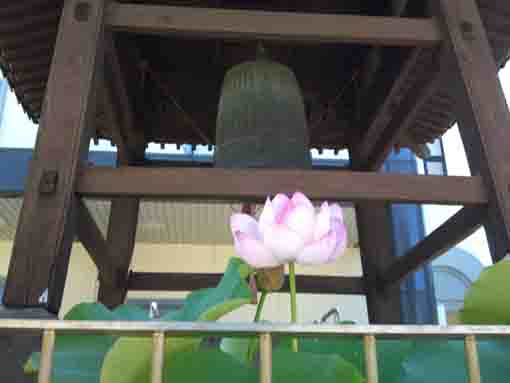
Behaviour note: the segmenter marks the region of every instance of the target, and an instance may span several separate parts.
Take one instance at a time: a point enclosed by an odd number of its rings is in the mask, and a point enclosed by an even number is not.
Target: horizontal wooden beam
[[[78,238],[89,254],[98,271],[100,281],[109,285],[116,285],[116,274],[113,266],[109,260],[108,247],[107,243],[96,223],[85,204],[80,200],[77,204],[78,215],[77,220],[77,234]]]
[[[131,272],[128,282],[128,290],[133,291],[189,291],[198,289],[215,287],[219,282],[223,274],[211,273],[163,273],[141,272]],[[296,281],[298,292],[307,293],[334,294],[357,295],[361,295],[365,294],[363,278],[359,277],[329,276],[314,276],[298,275]],[[282,291],[289,291],[288,277],[287,276]]]
[[[269,195],[274,195],[281,192],[292,193],[299,190],[315,200],[348,201],[386,201],[398,203],[423,203],[465,205],[483,205],[487,203],[487,197],[480,178],[476,177],[462,177],[428,176],[337,171],[291,170],[268,170],[256,169],[242,170],[211,168],[151,168],[129,167],[114,168],[100,167],[91,167],[82,170],[77,185],[77,193],[83,197],[94,198],[112,198],[124,196],[136,196],[146,199],[196,199],[226,201],[262,201]]]
[[[450,218],[425,238],[408,251],[406,255],[400,258],[379,276],[379,282],[384,288],[400,282],[413,272],[416,271],[439,256],[443,254],[469,236],[481,226],[487,215],[487,208],[481,207],[467,207],[462,209]]]
[[[169,34],[205,38],[214,38],[291,41],[319,43],[350,43],[393,46],[434,46],[440,42],[441,36],[434,19],[348,15],[328,15],[324,14],[256,11],[164,6],[113,3],[107,11],[106,24],[116,31],[139,33]]]

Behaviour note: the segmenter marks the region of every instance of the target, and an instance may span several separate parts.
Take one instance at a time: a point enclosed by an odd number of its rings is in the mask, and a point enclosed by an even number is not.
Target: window
[[[444,158],[443,142],[440,138],[435,140],[432,144],[426,144],[430,152],[430,156],[423,160],[424,167],[424,171],[425,175],[447,175],[446,164]]]

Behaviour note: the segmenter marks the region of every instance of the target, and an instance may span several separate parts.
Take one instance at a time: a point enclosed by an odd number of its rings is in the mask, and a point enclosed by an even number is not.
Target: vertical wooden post
[[[358,228],[362,267],[364,276],[368,313],[370,324],[396,324],[401,323],[401,312],[400,289],[398,284],[394,285],[383,291],[380,289],[379,274],[393,263],[395,258],[391,220],[389,205],[375,202],[365,202],[356,205],[356,219]]]
[[[41,306],[39,298],[44,292],[48,292],[47,310],[57,313],[61,303],[75,227],[75,215],[73,211],[75,203],[74,186],[81,163],[87,156],[95,114],[95,70],[102,65],[101,41],[103,33],[104,0],[67,0],[64,5],[60,22],[50,74],[48,81],[37,141],[28,177],[5,290],[4,304],[11,307]]]
[[[498,232],[493,234],[498,238],[498,245],[492,258],[498,260],[504,257],[510,247],[510,173],[507,168],[508,158],[508,149],[510,145],[510,114],[498,76],[498,69],[475,0],[435,0],[436,11],[444,31],[454,73],[460,74],[460,80],[453,78],[452,85],[457,91],[456,97],[461,114],[459,120],[461,133],[466,146],[471,145],[477,149],[471,150],[468,146],[467,151],[472,163],[478,162],[479,170],[489,193],[491,226],[498,228]]]
[[[117,147],[117,166],[125,166],[144,157],[145,148],[145,137],[136,129],[134,116],[122,73],[119,59],[112,35],[107,35],[105,44],[107,68],[104,73],[104,96],[107,119],[111,126],[113,139]],[[114,284],[101,283],[98,295],[98,300],[109,308],[113,308],[123,303],[127,294],[127,284],[129,268],[131,263],[134,249],[138,220],[140,200],[138,197],[123,197],[114,199],[111,203],[107,239],[109,261],[117,272],[117,277]]]
[[[396,257],[394,246],[390,209],[388,204],[377,202],[364,202],[355,204],[356,220],[360,247],[362,268],[369,321],[372,324],[396,324],[401,323],[401,301],[399,285],[395,285],[385,290],[380,289],[379,273],[386,269],[392,264]],[[351,168],[356,169],[367,170],[364,166],[365,159],[357,149],[363,137],[358,137],[358,132],[351,131],[353,137],[350,148]]]
[[[108,257],[111,262],[118,273],[116,283],[112,286],[102,283],[99,289],[98,300],[109,308],[113,308],[123,303],[126,297],[127,291],[127,285],[129,269],[132,259],[135,241],[139,210],[139,198],[133,197],[124,197],[114,199],[111,204],[107,238],[108,248]]]

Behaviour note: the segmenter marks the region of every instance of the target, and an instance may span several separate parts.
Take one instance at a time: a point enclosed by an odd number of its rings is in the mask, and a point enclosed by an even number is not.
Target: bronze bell
[[[227,73],[224,80],[218,110],[216,134],[215,166],[227,168],[311,168],[311,157],[309,149],[309,139],[303,97],[295,75],[288,67],[259,56],[256,60],[243,63],[231,68]]]

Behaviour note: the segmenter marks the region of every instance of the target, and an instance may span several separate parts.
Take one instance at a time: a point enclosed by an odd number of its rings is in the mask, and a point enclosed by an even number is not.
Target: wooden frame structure
[[[367,294],[371,323],[396,323],[400,321],[397,282],[467,236],[488,219],[497,229],[498,247],[493,259],[501,259],[510,248],[510,170],[505,160],[510,142],[510,115],[497,74],[497,68],[475,0],[433,0],[434,17],[425,19],[386,17],[306,14],[219,10],[163,6],[120,4],[103,0],[66,0],[62,14],[44,104],[40,130],[26,188],[3,301],[9,307],[45,306],[50,312],[58,312],[61,303],[71,247],[75,234],[82,241],[98,268],[101,285],[99,299],[110,307],[121,304],[128,289],[185,290],[208,286],[217,281],[218,275],[153,275],[145,273],[129,273],[140,199],[168,198],[222,200],[260,200],[269,194],[299,189],[315,199],[348,200],[356,202],[364,278],[320,277],[301,277],[305,292]],[[420,59],[424,48],[441,50],[441,59],[459,75],[451,81],[461,105],[457,113],[464,142],[472,147],[467,153],[478,172],[472,177],[407,176],[376,173],[398,136],[437,82],[437,77],[428,73],[418,81],[407,100],[398,99],[399,80],[365,135],[351,146],[352,170],[338,172],[283,170],[234,170],[179,168],[156,169],[128,166],[144,152],[146,142],[133,128],[134,123],[125,85],[118,73],[118,59],[110,36],[114,31],[200,37],[319,42],[333,42],[416,47],[408,65]],[[407,256],[396,260],[391,247],[391,233],[387,209],[389,203],[427,203],[464,205],[462,210],[411,250]],[[109,122],[116,133],[114,140],[119,149],[118,167],[110,169],[91,168],[86,165],[87,150],[94,128],[92,118],[98,94],[105,94]],[[81,200],[85,197],[113,199],[108,234],[104,239]],[[39,300],[47,290],[48,302]]]

